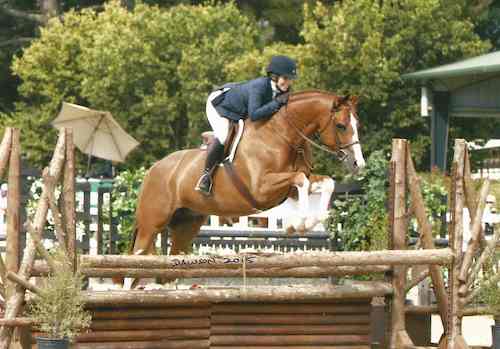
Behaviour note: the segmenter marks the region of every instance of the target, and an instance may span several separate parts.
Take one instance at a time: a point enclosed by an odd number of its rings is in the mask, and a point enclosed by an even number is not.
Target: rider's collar
[[[275,96],[280,94],[283,93],[278,87],[276,82],[272,80],[271,81],[271,85],[273,93],[273,97],[275,97]]]

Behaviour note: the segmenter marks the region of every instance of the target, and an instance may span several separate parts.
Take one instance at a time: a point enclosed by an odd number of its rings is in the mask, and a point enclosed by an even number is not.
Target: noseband
[[[285,117],[285,119],[295,130],[302,138],[313,146],[319,149],[335,156],[338,160],[342,162],[346,160],[349,155],[343,150],[357,144],[359,144],[359,140],[346,144],[339,144],[338,141],[339,137],[338,137],[337,133],[339,129],[345,129],[344,125],[339,123],[335,123],[336,149],[337,150],[333,151],[326,147],[316,142],[304,134],[289,118]],[[336,121],[336,119],[338,108],[336,108],[334,103],[331,108],[329,116],[330,120],[324,127],[319,130],[320,135],[334,122]],[[286,108],[286,115],[290,114],[288,110],[288,103],[285,108]]]

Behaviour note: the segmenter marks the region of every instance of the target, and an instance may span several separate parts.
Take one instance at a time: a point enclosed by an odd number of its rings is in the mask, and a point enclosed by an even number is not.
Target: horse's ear
[[[337,101],[337,105],[339,106],[345,103],[349,100],[350,96],[351,95],[347,95],[343,96],[339,96],[338,100]]]
[[[350,101],[352,105],[357,105],[359,100],[359,97],[357,96],[351,96]]]

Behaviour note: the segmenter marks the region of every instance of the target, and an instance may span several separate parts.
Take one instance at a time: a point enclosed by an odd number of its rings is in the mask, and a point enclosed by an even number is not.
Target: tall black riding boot
[[[212,175],[216,166],[223,160],[224,152],[224,146],[216,137],[213,142],[208,146],[207,151],[207,156],[203,173],[196,185],[195,190],[198,191],[207,196],[211,195],[212,185]]]

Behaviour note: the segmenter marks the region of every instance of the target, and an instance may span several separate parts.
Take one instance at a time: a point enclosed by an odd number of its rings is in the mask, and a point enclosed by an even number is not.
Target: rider
[[[210,195],[212,187],[212,174],[215,168],[223,159],[224,147],[228,134],[230,121],[237,121],[249,117],[253,121],[265,120],[269,118],[287,103],[289,91],[296,76],[296,62],[288,56],[279,55],[273,56],[267,68],[267,76],[248,81],[237,83],[229,83],[214,91],[209,95],[206,106],[206,112],[208,120],[214,132],[215,138],[208,148],[204,171],[197,183],[195,189],[205,195]]]

